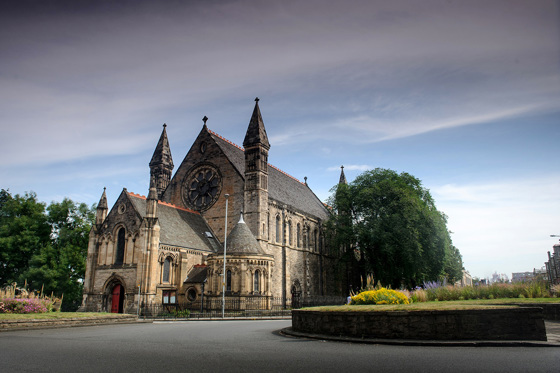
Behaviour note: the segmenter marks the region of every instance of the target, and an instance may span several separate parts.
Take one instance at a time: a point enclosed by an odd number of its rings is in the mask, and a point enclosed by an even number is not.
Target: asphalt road
[[[284,337],[275,332],[292,324],[289,320],[267,321],[207,321],[169,322],[22,331],[0,333],[0,372],[180,372],[234,372],[255,371],[278,372],[450,372],[560,372],[560,348],[527,347],[415,347],[356,344]]]

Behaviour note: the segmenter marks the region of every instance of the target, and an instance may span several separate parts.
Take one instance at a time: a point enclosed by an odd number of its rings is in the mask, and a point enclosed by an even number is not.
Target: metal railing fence
[[[291,316],[291,310],[306,307],[330,305],[341,305],[346,303],[346,297],[330,296],[300,297],[283,298],[279,297],[238,297],[228,296],[225,301],[225,317],[230,318],[257,318]],[[140,317],[154,319],[188,319],[211,318],[222,318],[222,298],[206,297],[203,299],[198,299],[194,301],[187,301],[175,304],[155,304],[142,306],[139,313]]]

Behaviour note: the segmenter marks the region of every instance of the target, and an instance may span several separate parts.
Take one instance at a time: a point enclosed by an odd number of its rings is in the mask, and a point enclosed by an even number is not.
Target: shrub
[[[190,315],[190,310],[186,309],[182,310],[175,310],[173,313],[175,317],[182,318],[188,318]]]
[[[351,304],[357,305],[378,304],[409,304],[408,298],[401,292],[384,288],[377,290],[371,290],[362,292],[357,295],[353,296]]]

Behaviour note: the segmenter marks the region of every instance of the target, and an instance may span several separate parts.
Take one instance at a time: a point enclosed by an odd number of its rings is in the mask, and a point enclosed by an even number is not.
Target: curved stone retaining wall
[[[516,306],[521,307],[538,307],[543,309],[543,317],[545,320],[560,321],[560,302],[558,303],[515,303]],[[508,304],[511,305],[513,304]]]
[[[138,322],[136,315],[120,314],[114,314],[114,315],[99,317],[86,317],[51,319],[28,319],[6,320],[0,320],[0,332],[4,331],[15,330],[52,328],[82,326],[90,326],[112,324],[134,323]]]
[[[510,308],[467,310],[415,311],[338,312],[325,312],[309,310],[292,310],[292,327],[294,331],[311,333],[364,338],[426,340],[534,340],[547,341],[544,321],[542,315],[542,308],[528,307],[518,308]]]

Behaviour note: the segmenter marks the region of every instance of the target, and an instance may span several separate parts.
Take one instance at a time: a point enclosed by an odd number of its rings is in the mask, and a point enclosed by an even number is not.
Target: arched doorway
[[[113,287],[112,294],[111,309],[111,313],[123,313],[124,290],[124,289],[121,284],[117,284]]]

